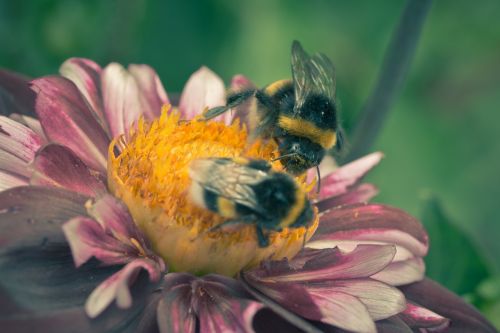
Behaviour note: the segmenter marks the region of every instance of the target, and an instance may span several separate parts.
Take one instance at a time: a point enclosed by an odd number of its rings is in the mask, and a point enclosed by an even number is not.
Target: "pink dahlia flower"
[[[234,114],[228,113],[211,122],[192,120],[206,108],[225,104],[225,88],[222,80],[205,67],[191,76],[181,96],[179,105],[169,109],[169,99],[155,71],[146,65],[131,65],[127,70],[115,63],[103,68],[87,59],[70,59],[61,66],[61,76],[44,77],[27,83],[22,77],[6,72],[0,74],[2,94],[0,125],[0,282],[0,326],[8,332],[264,332],[276,331],[341,332],[457,332],[474,331],[495,332],[494,328],[474,309],[440,286],[424,278],[423,258],[428,250],[427,234],[419,222],[401,210],[387,206],[365,203],[377,193],[375,186],[361,182],[364,175],[380,161],[382,154],[375,153],[338,168],[328,158],[323,164],[321,193],[315,195],[314,185],[303,179],[301,184],[311,191],[316,217],[313,226],[271,234],[269,248],[260,248],[250,226],[236,231],[202,232],[220,221],[219,217],[191,205],[187,199],[189,160],[210,156],[227,157],[243,155],[271,159],[272,143],[259,142],[251,147],[246,145],[245,106]],[[248,85],[249,81],[240,75],[233,79],[233,89]]]

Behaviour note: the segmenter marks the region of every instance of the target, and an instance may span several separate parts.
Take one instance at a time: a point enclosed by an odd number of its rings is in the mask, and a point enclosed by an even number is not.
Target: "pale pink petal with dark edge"
[[[35,153],[41,146],[44,142],[42,138],[29,128],[14,120],[4,116],[0,116],[0,149],[11,154],[28,163],[32,161],[35,155]]]
[[[408,302],[425,308],[437,314],[450,320],[449,327],[445,332],[450,333],[463,333],[470,332],[493,333],[499,333],[479,311],[459,297],[432,280],[424,279],[425,280],[405,286],[399,287],[405,295]],[[437,332],[443,328],[440,322],[435,320],[436,316],[430,316],[430,321],[437,324]],[[403,316],[403,320],[409,320],[409,318]],[[430,327],[427,332],[434,332]]]
[[[29,164],[33,159],[36,151],[40,148],[43,143],[43,139],[30,129],[22,124],[4,116],[0,116],[0,190],[4,190],[15,187],[27,185],[31,174]]]
[[[289,262],[285,260],[271,262],[260,267],[247,272],[246,275],[251,276],[261,281],[274,282],[299,282],[301,283],[319,281],[351,278],[368,277],[384,269],[393,259],[396,251],[394,246],[388,245],[359,245],[352,252],[344,253],[337,248],[318,250],[306,249],[296,257]]]
[[[381,204],[358,204],[347,206],[339,207],[323,214],[320,224],[308,247],[331,247],[338,246],[347,250],[354,248],[357,244],[368,242],[394,244],[399,249],[395,260],[404,260],[413,256],[422,257],[426,255],[428,250],[428,236],[420,222],[402,210]]]
[[[353,205],[338,207],[327,212],[321,217],[321,222],[315,234],[307,246],[313,248],[329,248],[338,247],[344,251],[350,251],[360,244],[394,244],[397,250],[393,262],[386,267],[387,273],[382,272],[377,276],[382,281],[395,286],[418,281],[423,277],[425,266],[413,259],[426,256],[428,248],[428,237],[420,222],[403,211],[389,206],[376,204],[357,204]]]
[[[417,257],[400,261],[393,262],[389,265],[382,271],[378,273],[373,275],[372,278],[386,283],[395,286],[399,286],[404,285],[418,281],[422,280],[425,275],[425,266],[424,262],[422,258]]]
[[[296,283],[268,282],[263,282],[255,279],[250,275],[246,275],[247,279],[251,286],[278,303],[285,308],[307,319],[312,320],[319,321],[342,328],[358,332],[375,332],[375,326],[367,309],[359,299],[353,296],[339,292],[326,292],[314,290],[310,290],[304,285]]]
[[[106,192],[105,177],[96,171],[89,169],[69,148],[56,144],[49,144],[37,152],[35,159],[32,165],[33,173],[29,182],[34,185],[38,185],[60,187],[68,189],[91,197],[95,197],[99,194]]]
[[[29,179],[31,172],[28,166],[29,164],[25,161],[18,157],[4,150],[0,150],[0,173],[5,173],[3,174],[14,176],[21,179],[21,180],[26,181]]]
[[[333,196],[337,196],[346,192],[349,187],[357,183],[368,172],[379,163],[383,156],[379,151],[365,156],[359,159],[342,166],[322,178],[321,183],[321,188],[319,196],[319,200],[321,200]]]
[[[69,80],[63,77],[52,76],[33,80],[33,90],[37,93],[36,104],[36,111],[42,126],[47,136],[51,141],[68,147],[74,152],[90,167],[101,172],[105,172],[107,163],[107,150],[109,142],[109,138],[94,116],[89,108],[87,103],[75,85]]]
[[[117,239],[137,250],[137,243],[141,248],[140,250],[144,251],[144,255],[151,256],[157,258],[150,249],[150,245],[147,239],[134,222],[126,205],[111,195],[106,195],[101,197],[92,205],[88,209],[89,214],[97,220],[105,231]],[[131,243],[131,239],[133,239],[136,244]]]
[[[412,303],[408,303],[405,310],[398,316],[407,323],[407,325],[414,328],[427,329],[431,329],[432,332],[445,332],[449,326],[450,320],[428,309],[424,308]]]
[[[323,322],[347,330],[362,333],[376,333],[375,323],[373,322],[367,309],[359,299],[351,295],[344,293],[339,293],[335,292],[327,293],[311,291],[310,293],[313,298],[314,302],[321,311],[322,317],[320,318],[309,318],[312,319],[319,320]]]
[[[42,127],[39,120],[35,118],[26,115],[16,114],[18,113],[13,113],[9,115],[10,118],[24,125],[29,128],[39,136],[43,141],[44,142],[48,142],[48,139],[46,137]]]
[[[103,94],[104,110],[107,121],[110,127],[111,136],[115,138],[120,135],[127,134],[129,130],[139,118],[143,112],[139,98],[139,88],[135,79],[123,66],[117,63],[110,63],[104,70],[101,79]]]
[[[226,96],[225,87],[222,79],[209,69],[206,67],[201,67],[200,69],[191,75],[184,88],[180,98],[179,109],[183,119],[191,119],[203,112],[206,107],[211,108],[225,105],[226,101]],[[213,119],[217,120],[225,121],[227,115],[222,115]]]
[[[63,225],[63,231],[70,246],[75,264],[75,266],[79,267],[93,257],[108,265],[123,264],[133,260],[134,249],[121,242],[104,231],[101,225],[93,219],[86,217],[80,216],[71,219]]]
[[[72,81],[75,84],[90,106],[93,112],[101,125],[107,130],[106,120],[104,116],[103,107],[101,85],[100,79],[102,70],[100,66],[91,60],[82,58],[70,58],[61,65],[59,71],[61,75]]]
[[[362,183],[362,184],[351,186],[345,193],[335,196],[324,199],[320,201],[315,204],[319,211],[323,212],[338,206],[349,205],[360,203],[364,203],[369,201],[379,193],[378,189],[375,185],[368,183]]]
[[[166,269],[162,259],[155,255],[151,250],[148,243],[143,234],[134,223],[125,205],[111,195],[103,195],[94,203],[87,203],[87,212],[97,220],[82,216],[76,217],[67,222],[63,227],[66,236],[71,247],[74,259],[77,266],[94,256],[102,262],[107,265],[128,263],[140,257],[146,257],[157,262],[162,271]]]
[[[319,283],[315,283],[306,285],[306,289],[310,292],[315,292],[326,296],[331,295],[338,293],[346,294],[357,297],[365,307],[373,320],[378,320],[387,318],[397,314],[404,310],[406,306],[405,299],[403,293],[396,288],[370,278],[363,278],[361,279],[350,279],[327,281]]]
[[[167,94],[156,72],[149,65],[129,65],[128,69],[130,73],[135,79],[138,86],[142,111],[145,118],[150,120],[159,117],[161,112],[161,107],[165,104],[170,104]]]
[[[144,268],[148,273],[151,282],[156,282],[160,280],[161,272],[158,263],[145,257],[144,259],[136,259],[129,263],[119,271],[114,274],[99,285],[90,295],[85,304],[85,309],[90,318],[95,318],[100,314],[115,300],[118,307],[124,309],[129,308],[132,304],[132,297],[129,289],[137,277],[140,271]]]

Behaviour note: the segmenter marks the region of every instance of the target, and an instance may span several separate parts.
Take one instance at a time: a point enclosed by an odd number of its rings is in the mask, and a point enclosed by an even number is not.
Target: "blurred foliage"
[[[356,2],[317,0],[236,1],[226,0],[173,1],[155,0],[46,0],[18,1],[0,0],[0,66],[35,76],[55,73],[60,63],[70,56],[89,57],[104,65],[112,61],[149,64],[157,70],[168,91],[179,92],[190,74],[201,65],[208,65],[228,82],[233,74],[244,73],[259,85],[290,76],[289,56],[291,40],[298,38],[309,51],[322,51],[333,59],[337,68],[337,85],[344,126],[349,133],[376,77],[383,53],[405,2],[394,0],[378,2],[365,0]],[[470,279],[459,262],[464,259],[474,267],[474,255],[484,257],[490,273],[500,274],[500,216],[498,203],[500,196],[500,97],[499,90],[500,64],[500,26],[498,22],[500,3],[496,0],[485,0],[480,3],[462,0],[439,0],[432,8],[407,82],[373,148],[386,154],[385,162],[368,178],[380,187],[381,193],[377,200],[400,207],[418,216],[422,193],[433,193],[440,201],[449,218],[434,206],[424,209],[423,220],[429,222],[430,233],[438,232],[429,258],[430,270],[444,284],[458,292],[469,292],[478,279]],[[500,316],[500,297],[486,298],[477,294],[487,314]],[[436,259],[444,263],[438,272],[432,268]],[[457,270],[461,277],[445,272],[446,268]],[[469,239],[464,246],[460,247],[462,237]]]
[[[462,295],[474,293],[478,285],[490,275],[489,271],[485,262],[469,237],[448,219],[440,204],[435,198],[430,197],[425,200],[421,219],[428,233],[430,240],[430,250],[428,255],[425,259],[426,267],[426,275],[434,280],[446,282],[447,287]]]

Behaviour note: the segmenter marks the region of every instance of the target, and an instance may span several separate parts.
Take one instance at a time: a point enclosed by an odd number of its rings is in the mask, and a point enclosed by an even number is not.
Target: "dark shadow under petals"
[[[445,332],[456,333],[476,332],[493,333],[498,332],[475,308],[465,302],[461,298],[432,280],[426,278],[423,281],[405,286],[401,288],[408,300],[416,304],[431,310],[440,315],[450,319],[450,328]]]

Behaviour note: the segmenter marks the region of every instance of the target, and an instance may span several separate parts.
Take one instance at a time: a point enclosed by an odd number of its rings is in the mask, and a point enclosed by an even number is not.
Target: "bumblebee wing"
[[[331,61],[324,54],[316,53],[311,57],[306,53],[298,41],[294,41],[292,45],[292,50],[291,63],[295,94],[295,108],[300,109],[308,95],[314,93],[328,96],[333,102],[335,99],[335,89],[336,85],[335,74],[335,69]]]
[[[329,97],[333,101],[335,101],[336,84],[336,80],[335,67],[327,56],[321,53],[316,53],[311,57],[310,64],[311,79],[314,81],[314,90],[319,91]]]
[[[256,195],[252,187],[254,185],[269,177],[266,172],[236,163],[230,159],[203,159],[192,162],[190,170],[191,178],[199,183],[205,188],[216,193],[221,196],[250,208],[257,212],[262,213],[259,207]]]

